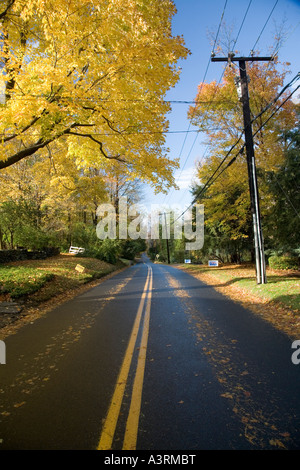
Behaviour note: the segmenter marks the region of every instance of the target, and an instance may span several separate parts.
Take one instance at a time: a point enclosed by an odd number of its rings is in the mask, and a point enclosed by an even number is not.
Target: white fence
[[[69,251],[69,253],[77,254],[79,253],[83,253],[85,252],[85,248],[79,247],[70,246]]]

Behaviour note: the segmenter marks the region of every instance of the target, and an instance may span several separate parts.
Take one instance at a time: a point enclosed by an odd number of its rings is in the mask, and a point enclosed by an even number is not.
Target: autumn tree
[[[238,68],[226,67],[222,82],[203,83],[199,85],[195,105],[189,109],[189,120],[207,134],[209,149],[208,157],[198,167],[199,186],[194,188],[194,196],[201,194],[201,202],[205,204],[206,232],[209,236],[210,250],[218,250],[235,261],[240,260],[244,250],[253,250],[252,235],[252,222],[250,212],[250,202],[246,156],[246,151],[242,152],[244,143],[242,110],[238,95],[235,77],[239,75]],[[279,72],[279,64],[275,63],[263,63],[259,62],[247,63],[247,71],[249,78],[250,107],[252,112],[255,153],[258,170],[262,217],[266,217],[272,204],[271,195],[263,177],[266,172],[276,171],[285,159],[285,144],[281,137],[282,133],[292,128],[296,121],[295,106],[288,100],[284,106],[280,108],[287,95],[283,93],[276,102],[279,110],[272,118],[274,107],[268,106],[278,97],[287,74],[285,67]]]
[[[65,160],[65,149],[61,143],[55,142],[48,154],[48,158],[36,154],[0,171],[0,248],[21,246],[32,249],[39,249],[54,245],[67,250],[71,244],[78,245],[93,249],[101,244],[97,238],[95,229],[97,224],[97,207],[104,202],[111,202],[117,206],[118,198],[126,195],[129,204],[136,203],[141,199],[140,181],[135,181],[123,174],[118,162],[112,160],[107,163],[105,171],[94,168],[86,168],[79,171],[74,158]],[[127,256],[136,251],[137,243],[127,243],[126,250]],[[109,245],[106,241],[105,247],[106,251],[105,256],[108,257]],[[118,250],[122,253],[122,243]],[[115,252],[115,246],[111,247]]]
[[[51,162],[36,154],[0,172],[0,183],[1,187],[0,202],[0,228],[2,235],[2,248],[8,243],[11,248],[20,245],[29,248],[40,248],[47,245],[57,244],[60,234],[65,228],[64,206],[66,208],[66,191],[62,195],[51,182],[51,175],[53,171]]]
[[[273,250],[279,254],[283,254],[287,253],[300,255],[300,156],[300,108],[298,104],[297,114],[298,118],[296,127],[292,130],[283,134],[282,139],[285,143],[285,159],[281,165],[275,170],[269,171],[264,174],[265,183],[269,190],[271,202],[272,201],[266,222],[269,229],[267,232],[270,238],[269,244],[272,245]]]
[[[0,170],[38,153],[46,156],[56,142],[62,143],[65,147],[65,163],[69,159],[75,162],[79,169],[90,168],[104,169],[107,161],[119,161],[127,174],[134,178],[139,177],[153,185],[159,190],[173,184],[172,172],[178,163],[167,156],[164,133],[168,128],[167,114],[170,106],[163,99],[169,88],[175,85],[179,77],[178,60],[188,54],[181,37],[172,37],[171,22],[176,8],[171,0],[56,0],[7,0],[1,2],[0,13],[1,72],[2,102],[0,109]]]

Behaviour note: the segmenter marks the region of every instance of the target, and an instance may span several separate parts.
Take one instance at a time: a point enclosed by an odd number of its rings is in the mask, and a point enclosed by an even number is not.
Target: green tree
[[[268,243],[270,248],[282,253],[289,252],[295,252],[300,254],[300,137],[299,118],[298,120],[297,127],[283,136],[283,139],[286,145],[286,156],[285,160],[276,171],[271,171],[265,174],[265,180],[270,192],[270,197],[271,201],[268,215],[266,219],[268,238]],[[298,109],[298,115],[300,119],[300,109]]]

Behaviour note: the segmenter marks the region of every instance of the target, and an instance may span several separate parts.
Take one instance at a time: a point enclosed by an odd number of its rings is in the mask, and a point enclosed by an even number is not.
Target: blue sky
[[[186,60],[179,62],[182,69],[180,79],[175,88],[169,91],[166,98],[170,100],[191,101],[195,99],[198,85],[205,78],[205,82],[219,81],[224,67],[222,63],[209,62],[212,49],[209,33],[217,34],[221,17],[227,26],[233,28],[232,36],[234,41],[238,37],[235,47],[241,56],[249,56],[250,52],[254,45],[256,50],[260,50],[260,55],[268,56],[273,45],[275,33],[284,23],[285,35],[284,42],[278,53],[279,62],[291,62],[290,68],[291,72],[287,79],[291,80],[300,70],[300,0],[174,0],[178,12],[173,19],[173,35],[183,35],[187,47],[191,53]],[[188,104],[172,104],[172,111],[168,116],[170,123],[170,131],[177,133],[167,135],[166,145],[170,150],[170,155],[175,158],[180,158],[180,169],[175,172],[176,183],[182,188],[178,191],[172,189],[167,195],[161,194],[155,196],[151,189],[145,185],[143,203],[148,206],[153,203],[167,205],[171,204],[188,205],[191,201],[191,196],[189,190],[195,169],[196,162],[205,157],[206,144],[204,135],[195,132],[195,128],[191,126],[187,118]],[[243,22],[242,30],[237,35]]]

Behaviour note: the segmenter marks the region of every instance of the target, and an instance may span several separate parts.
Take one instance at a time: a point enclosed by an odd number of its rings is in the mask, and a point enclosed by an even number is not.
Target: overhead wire
[[[197,130],[190,130],[191,122],[187,131],[167,131],[166,133],[170,134],[181,133],[186,133],[185,137],[180,154],[181,156],[187,137],[189,133],[196,132],[196,136],[194,141],[185,161],[180,174],[178,178],[180,177],[186,164],[193,149],[200,132],[202,131]],[[257,39],[253,48],[254,49],[259,41],[267,25],[278,2],[277,0],[270,13],[259,35],[258,39]],[[214,52],[224,15],[227,4],[227,0],[226,0],[224,6],[216,37],[214,42],[213,51]],[[250,7],[253,0],[250,0],[241,25],[236,39],[234,45],[236,44],[243,26]],[[197,104],[198,102],[197,100],[191,101],[174,101],[168,101],[171,103],[180,103],[193,104],[191,103]],[[204,82],[207,74],[210,62],[210,58],[209,60],[206,69],[203,81]],[[220,81],[224,73],[223,71]],[[212,104],[211,100],[208,104]],[[195,112],[196,105],[193,111]]]
[[[201,91],[207,75],[211,61],[211,55],[215,53],[214,52],[219,34],[223,21],[224,16],[228,1],[229,0],[225,0],[225,1],[222,12],[214,42],[212,51],[208,61],[204,75],[199,92],[200,93],[202,92]],[[196,106],[195,106],[192,113],[189,124],[186,136],[185,137],[180,151],[179,158],[180,159],[187,139],[188,131],[189,131],[192,124],[192,120],[195,114],[196,110]],[[195,144],[199,134],[197,134],[194,140],[191,148],[185,160],[183,165],[177,178],[177,180],[179,180],[190,156],[192,150]],[[166,198],[171,196],[171,195],[174,190],[174,188],[172,188],[171,192],[167,195],[165,197],[163,203],[165,202]]]
[[[250,54],[253,53],[253,52],[261,37],[277,5],[278,1],[279,0],[276,0],[265,22],[261,31],[250,52]],[[252,1],[252,0],[249,1],[249,2],[245,13],[240,27],[236,38],[233,45],[233,50],[235,47],[237,42],[244,24],[250,8]],[[279,96],[277,96],[273,102],[269,103],[265,109],[261,111],[261,113],[253,119],[257,119],[259,117],[276,102],[279,98],[290,85],[289,83],[281,92]],[[234,162],[237,157],[236,155],[227,165],[225,168],[222,172],[226,169]],[[231,148],[225,158],[221,163],[221,165],[222,165],[229,155],[232,152],[233,148]],[[224,69],[219,81],[220,84],[220,82],[224,73],[225,69]],[[214,173],[212,177],[216,174]],[[296,76],[294,80],[297,78]],[[240,137],[239,140],[237,141],[240,141]],[[193,200],[192,205],[194,202]],[[271,62],[272,58],[270,61]]]
[[[132,103],[132,102],[137,103],[144,103],[153,104],[157,105],[158,101],[154,101],[142,99],[116,99],[112,100],[108,99],[100,99],[100,103]],[[210,105],[212,100],[163,100],[160,104],[196,104],[194,105],[201,104],[206,104]],[[80,101],[95,101],[95,97],[90,97],[82,98],[78,97],[62,96],[58,96],[56,101],[70,100],[74,101],[75,98],[76,102]],[[28,100],[40,98],[45,98],[46,101],[48,101],[48,97],[41,95],[15,95],[13,96],[19,100]],[[228,100],[224,98],[223,102],[227,102]]]
[[[240,35],[241,31],[243,27],[247,16],[251,5],[253,0],[250,0],[245,13],[240,27],[236,38],[233,46],[233,50],[235,47],[237,42]]]
[[[186,130],[182,130],[168,131],[163,130],[159,131],[144,131],[140,132],[136,131],[128,132],[118,132],[123,137],[125,137],[133,135],[137,135],[141,136],[145,135],[168,134],[182,134],[186,133]],[[37,132],[38,133],[33,132],[29,132],[23,133],[21,132],[13,134],[3,132],[0,133],[0,137],[27,137],[32,136],[33,138],[41,135]],[[116,132],[97,132],[93,131],[85,134],[82,136],[105,136],[107,137],[112,136],[116,136]],[[207,131],[196,129],[198,130],[191,130],[187,132],[193,133],[205,132]],[[207,129],[213,131],[221,130],[221,128],[218,127],[214,128]],[[80,133],[73,132],[72,135],[76,135],[80,136]],[[69,135],[67,132],[65,135]],[[80,124],[77,125],[80,127]],[[76,129],[76,127],[73,128]]]
[[[278,44],[276,49],[274,51],[272,55],[272,59],[274,59],[276,56],[280,48],[287,40],[288,39],[292,36],[295,31],[299,26],[300,24],[300,20],[293,29],[293,30],[289,32],[288,36],[283,40],[282,41],[282,42]]]
[[[209,65],[211,61],[211,57],[215,55],[215,49],[222,24],[227,4],[227,0],[224,6],[216,36],[215,37],[213,48],[211,54],[205,74],[205,78],[206,76]],[[243,27],[253,0],[249,0],[249,2],[243,18],[236,38],[234,42],[233,49],[237,42]],[[178,178],[179,179],[183,171],[193,149],[199,134],[197,134],[193,142],[190,150],[187,156]],[[209,147],[209,144],[206,148],[200,161],[202,161]],[[221,81],[225,70],[224,69],[219,79],[218,83],[219,85]],[[195,101],[195,106],[191,120],[193,117],[196,109],[197,101]],[[214,95],[210,103],[211,105],[215,97],[216,89]],[[187,189],[186,189],[182,197],[184,197],[185,193],[186,193]],[[202,82],[202,87],[205,79],[204,78]],[[201,86],[199,93],[200,93],[202,88]]]
[[[189,209],[204,193],[228,167],[232,165],[240,153],[244,152],[245,144],[244,144],[239,151],[229,162],[215,178],[215,176],[218,172],[221,167],[227,159],[233,150],[239,143],[243,135],[244,131],[239,137],[237,141],[233,144],[229,150],[223,158],[216,169],[206,182],[204,186],[201,187],[200,191],[197,192],[189,206],[174,220],[174,223],[188,211]],[[263,123],[253,135],[254,138],[267,123],[284,105],[300,87],[300,85],[298,85],[285,99],[272,113]],[[251,121],[256,120],[258,116]],[[265,111],[270,108],[266,107]],[[294,78],[293,80],[290,82],[294,82]],[[275,99],[272,103],[274,104]],[[280,91],[280,96],[282,94]]]
[[[241,154],[244,152],[245,144],[244,144],[239,151],[229,162],[221,171],[215,178],[212,182],[213,177],[216,173],[217,172],[221,165],[217,169],[212,176],[208,181],[205,186],[205,188],[201,188],[201,194],[198,194],[194,199],[192,203],[193,204],[195,203],[198,198],[202,195],[202,189],[204,189],[203,194],[221,175],[221,174],[227,170],[229,166],[231,166],[236,160],[239,154]],[[254,138],[272,117],[276,114],[279,110],[291,97],[300,87],[300,84],[283,102],[279,107],[274,110],[274,111],[269,117],[259,128],[253,135]],[[286,196],[288,201],[296,212],[297,215],[300,219],[300,216],[291,202],[287,196]],[[222,164],[227,158],[233,149],[231,148],[221,163]],[[276,175],[274,174],[276,180],[281,190],[284,192],[276,178]]]
[[[291,200],[282,187],[279,182],[277,178],[275,173],[273,173],[273,175],[277,184],[284,195],[286,199],[290,205],[293,209],[297,217],[300,219],[300,214],[295,207]]]
[[[222,25],[225,12],[227,5],[228,0],[225,0],[225,2],[222,13],[217,32],[215,38],[211,55],[214,54],[215,49],[220,31]],[[203,80],[202,80],[200,89],[199,93],[201,93],[202,88],[206,78],[211,61],[211,57],[210,57],[207,65]],[[193,142],[192,147],[186,159],[179,176],[180,177],[183,170],[187,162],[191,152],[195,144],[198,137],[198,135],[196,135],[196,137]],[[196,106],[195,105],[192,115],[190,119],[190,125],[192,120],[194,116],[196,110]],[[197,105],[197,101],[196,99],[196,103]]]
[[[261,130],[272,118],[284,105],[300,87],[300,85],[297,86],[285,99],[271,114],[260,126],[253,134],[254,138]],[[213,177],[228,157],[232,151],[237,145],[241,139],[242,136],[244,132],[244,130],[242,134],[233,146],[229,150],[208,182],[210,182]],[[239,153],[242,153],[245,147],[245,143],[237,154],[236,154],[226,167],[221,171],[217,177],[219,177],[233,162],[237,157]],[[251,125],[260,115],[261,117],[261,112],[259,115],[254,118],[251,122]],[[266,107],[264,112],[266,112],[269,107]],[[278,100],[276,99],[271,103],[275,104],[273,103]],[[283,93],[279,92],[281,93],[277,96],[279,97]],[[193,204],[195,201],[194,199]],[[199,197],[198,195],[197,198]]]
[[[255,48],[259,41],[270,19],[277,5],[279,0],[276,0],[274,5],[263,27],[255,43],[250,52],[250,54],[255,51]]]

